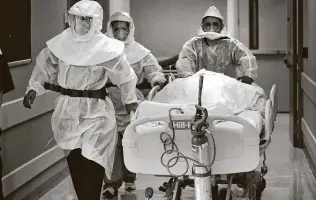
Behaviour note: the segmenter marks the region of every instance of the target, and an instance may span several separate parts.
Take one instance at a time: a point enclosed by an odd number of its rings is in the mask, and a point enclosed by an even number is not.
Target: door
[[[290,111],[290,136],[293,146],[301,148],[303,147],[303,142],[301,130],[302,105],[301,82],[301,72],[303,64],[302,56],[303,48],[303,14],[302,16],[303,2],[300,0],[288,0],[288,34],[288,51],[287,55],[285,59],[285,63],[287,67],[290,71]]]

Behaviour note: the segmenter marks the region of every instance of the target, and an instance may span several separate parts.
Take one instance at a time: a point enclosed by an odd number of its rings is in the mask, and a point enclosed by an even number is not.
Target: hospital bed
[[[209,113],[207,121],[210,125],[208,128],[208,138],[213,147],[212,154],[213,163],[211,167],[212,187],[212,193],[213,199],[228,200],[234,197],[236,199],[260,199],[262,193],[265,187],[265,181],[264,176],[267,172],[266,159],[266,151],[271,141],[271,137],[276,118],[277,104],[277,88],[274,84],[270,91],[269,96],[265,108],[265,119],[262,118],[259,112],[251,111],[245,111],[237,115],[220,116]],[[194,182],[192,178],[192,167],[195,162],[189,159],[192,157],[191,133],[189,121],[195,115],[189,114],[173,108],[177,105],[150,102],[161,87],[155,86],[149,93],[147,99],[136,112],[131,123],[126,129],[122,143],[124,151],[124,161],[127,168],[131,171],[136,173],[149,174],[157,176],[170,177],[169,182],[165,182],[159,189],[165,192],[167,199],[180,199],[181,194],[181,190],[187,186],[193,186]],[[149,112],[150,108],[154,108],[165,115],[155,115]],[[264,130],[263,135],[259,135],[262,131],[262,120],[264,120]],[[166,152],[169,150],[176,150],[182,154],[174,153]],[[226,189],[218,189],[221,184],[227,185]],[[233,193],[233,184],[238,186]],[[145,192],[152,192],[152,188],[148,188]],[[145,194],[148,199],[153,194]],[[167,163],[169,160],[169,167]]]

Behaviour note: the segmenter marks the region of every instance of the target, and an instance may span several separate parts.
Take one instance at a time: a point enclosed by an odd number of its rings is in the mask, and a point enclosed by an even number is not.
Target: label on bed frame
[[[191,121],[189,120],[173,120],[173,126],[175,130],[177,130],[190,129]],[[169,126],[169,128],[172,129],[172,126],[170,121]]]

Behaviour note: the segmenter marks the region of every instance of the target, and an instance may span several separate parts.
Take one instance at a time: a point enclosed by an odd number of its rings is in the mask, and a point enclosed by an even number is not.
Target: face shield
[[[128,37],[130,32],[129,25],[129,23],[125,21],[113,21],[111,24],[111,26],[114,38],[116,39],[124,42]]]
[[[223,27],[222,22],[222,20],[218,18],[214,17],[207,17],[203,19],[202,22],[201,26],[204,32],[212,32],[219,33],[221,32]]]
[[[92,30],[93,23],[93,19],[92,17],[69,14],[68,17],[68,19],[72,34],[74,38],[74,39],[78,40],[85,41],[90,39],[93,33]]]

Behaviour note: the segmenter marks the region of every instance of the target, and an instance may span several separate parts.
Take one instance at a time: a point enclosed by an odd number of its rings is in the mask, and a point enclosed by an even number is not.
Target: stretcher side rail
[[[260,139],[264,141],[264,142],[260,144],[260,148],[267,148],[270,143],[271,139],[272,131],[272,124],[274,123],[273,114],[272,100],[270,99],[268,99],[266,103],[265,109],[265,113],[264,126],[265,127],[264,132],[264,137]]]

